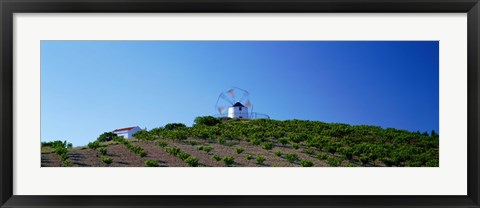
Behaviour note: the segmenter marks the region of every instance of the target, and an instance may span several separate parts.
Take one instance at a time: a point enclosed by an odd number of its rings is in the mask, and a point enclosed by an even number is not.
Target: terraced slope
[[[160,167],[180,167],[195,166],[218,167],[232,166],[237,167],[293,167],[310,166],[319,167],[334,166],[355,167],[359,166],[374,167],[390,166],[439,167],[439,136],[434,130],[430,133],[411,132],[389,128],[385,129],[374,126],[353,126],[345,124],[336,124],[313,121],[294,120],[282,121],[260,119],[256,120],[234,119],[219,119],[211,117],[197,117],[194,127],[187,127],[182,124],[168,124],[161,128],[156,128],[149,131],[140,131],[135,134],[136,139],[128,140],[114,136],[109,142],[91,142],[88,147],[69,148],[64,145],[63,149],[67,149],[66,155],[54,148],[42,148],[42,167],[55,167],[62,166],[85,167],[144,167],[148,164]],[[108,164],[108,158],[114,159]]]

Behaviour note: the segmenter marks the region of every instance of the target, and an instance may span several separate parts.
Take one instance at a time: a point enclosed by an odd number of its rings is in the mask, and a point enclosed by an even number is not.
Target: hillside
[[[81,167],[140,167],[149,166],[172,167],[195,166],[219,167],[228,166],[253,167],[284,167],[305,166],[323,167],[330,166],[357,167],[357,166],[378,167],[390,166],[439,167],[439,135],[434,132],[428,133],[411,132],[389,128],[385,129],[374,126],[353,126],[345,124],[325,123],[317,121],[293,120],[282,121],[262,119],[255,120],[219,118],[208,117],[196,117],[194,127],[187,127],[182,124],[171,124],[148,131],[142,130],[135,133],[136,139],[124,139],[111,133],[104,133],[96,141],[92,142],[86,147],[71,148],[67,142],[42,142],[42,167],[76,166]]]

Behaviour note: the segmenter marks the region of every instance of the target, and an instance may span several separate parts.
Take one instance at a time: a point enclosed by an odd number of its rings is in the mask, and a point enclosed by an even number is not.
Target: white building
[[[131,127],[116,129],[112,131],[114,133],[127,139],[133,138],[133,134],[138,131],[142,129],[141,128],[137,126],[133,127]]]
[[[249,109],[240,103],[241,102],[236,102],[233,106],[229,107],[228,112],[228,117],[231,118],[249,118],[248,110]]]

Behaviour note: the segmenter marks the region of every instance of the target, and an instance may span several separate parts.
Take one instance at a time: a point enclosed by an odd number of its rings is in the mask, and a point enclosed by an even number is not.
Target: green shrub
[[[285,138],[279,138],[278,141],[279,142],[284,146],[288,144],[289,143],[289,139],[284,137]]]
[[[66,148],[58,147],[56,148],[54,149],[56,150],[54,150],[56,154],[60,155],[68,153],[68,150]]]
[[[106,155],[107,153],[107,149],[103,148],[102,148],[98,150],[98,153],[101,155]]]
[[[189,166],[193,167],[197,167],[199,163],[199,159],[194,157],[188,157],[185,161],[185,163]]]
[[[176,147],[166,147],[165,150],[168,154],[175,156],[177,156],[180,152],[180,148]]]
[[[370,154],[367,156],[369,156],[371,161],[374,162],[378,159],[378,156],[374,154]]]
[[[261,156],[257,156],[256,159],[256,163],[262,165],[260,164],[264,164],[262,163],[266,160],[265,157]]]
[[[252,140],[251,138],[251,143],[254,145],[260,145],[262,141],[260,138],[253,138]]]
[[[299,144],[295,143],[293,143],[292,146],[294,149],[299,149]]]
[[[423,162],[421,161],[415,160],[413,161],[407,161],[405,164],[405,166],[410,167],[419,167],[423,166]]]
[[[101,161],[108,165],[112,163],[113,162],[113,158],[102,156],[101,159]]]
[[[203,150],[204,146],[200,145],[202,146],[197,146],[196,149],[199,150]]]
[[[220,123],[220,119],[214,118],[216,117],[209,116],[205,116],[203,117],[196,117],[194,121],[194,125],[199,125],[214,126]]]
[[[187,139],[188,137],[188,135],[186,131],[184,130],[177,129],[175,130],[169,130],[162,133],[162,137],[171,139],[172,141],[175,140],[182,141]]]
[[[63,160],[68,158],[68,149],[59,147],[57,147],[54,151],[58,156],[59,154],[60,159]]]
[[[67,167],[71,166],[71,161],[68,159],[62,161],[62,165],[63,167]]]
[[[295,134],[289,137],[289,140],[295,143],[299,143],[303,141],[307,140],[308,136],[304,133],[300,133],[302,134]]]
[[[281,157],[283,153],[280,151],[275,151],[274,154],[280,157]]]
[[[226,138],[222,137],[218,137],[220,138],[217,138],[217,143],[220,144],[225,144],[226,142]]]
[[[213,159],[217,161],[219,161],[223,159],[218,155],[213,155],[212,158]]]
[[[328,165],[334,167],[336,167],[340,165],[342,161],[342,159],[332,156],[328,158],[327,161]]]
[[[62,166],[66,167],[70,166],[70,160],[67,158],[69,158],[67,146],[68,146],[66,142],[66,141],[62,143],[63,142],[58,141],[51,144],[51,146],[53,146],[55,147],[54,151],[60,158],[60,160],[62,164]]]
[[[245,159],[249,160],[253,159],[253,155],[249,154],[246,154],[245,157]]]
[[[164,148],[169,145],[168,144],[168,143],[164,141],[158,141],[156,142],[155,143],[155,144],[163,148]]]
[[[59,153],[60,160],[63,161],[67,160],[69,157],[67,152],[64,153],[60,154]]]
[[[114,137],[113,140],[114,141],[118,142],[123,144],[124,143],[129,141],[125,141],[127,140],[121,136],[116,136],[118,137]]]
[[[366,155],[362,155],[360,158],[360,160],[364,166],[365,165],[368,164],[369,160],[370,162],[370,157]]]
[[[308,149],[303,150],[303,152],[310,155],[314,155],[315,154],[315,150],[314,150],[310,148]]]
[[[235,151],[235,153],[240,154],[245,151],[244,150],[243,148],[236,148]]]
[[[385,164],[385,166],[390,167],[394,166],[395,164],[395,163],[392,159],[388,158],[382,158],[379,160]]]
[[[145,151],[145,150],[138,146],[135,146],[131,144],[128,141],[123,143],[127,148],[128,149],[132,152],[139,155],[140,157],[144,157],[148,154]]]
[[[231,141],[227,142],[226,145],[230,147],[234,146],[235,143]]]
[[[181,129],[186,127],[186,125],[182,123],[168,123],[170,124],[166,124],[164,127],[165,130],[172,130]]]
[[[105,132],[99,136],[96,141],[101,142],[106,142],[114,140],[118,135],[112,132]]]
[[[332,154],[332,156],[333,154],[334,156],[337,151],[337,144],[333,143],[334,144],[330,144],[326,146],[325,145],[325,150]]]
[[[350,152],[348,152],[344,154],[346,158],[350,160],[353,159],[353,154]]]
[[[190,157],[190,154],[189,154],[185,152],[179,152],[178,154],[178,158],[182,160],[183,161]]]
[[[263,149],[270,150],[273,148],[273,143],[271,142],[264,142],[262,146]]]
[[[357,167],[355,164],[349,163],[348,163],[346,167]]]
[[[69,149],[73,147],[72,143],[67,143],[67,141],[66,140],[62,142],[63,141],[57,140],[56,141],[44,142],[40,143],[43,144],[40,146],[45,147],[50,147],[54,149],[60,147]]]
[[[95,150],[96,149],[100,147],[100,143],[97,141],[93,141],[95,142],[91,142],[87,144],[88,148]]]
[[[295,154],[287,154],[286,153],[285,158],[288,162],[293,163],[299,159],[297,155]]]
[[[194,146],[198,144],[198,142],[194,140],[190,140],[186,141],[191,145]]]
[[[228,166],[233,164],[234,162],[234,158],[232,157],[225,157],[224,159],[223,157],[224,164]]]
[[[71,143],[67,143],[66,139],[65,141],[56,140],[56,141],[45,142],[41,142],[41,146],[44,147],[52,147],[54,149],[58,147],[68,148],[69,146],[73,146],[72,145]]]
[[[318,154],[317,154],[316,158],[320,160],[326,160],[328,157],[326,154],[320,153]]]
[[[208,153],[212,150],[213,150],[213,147],[209,146],[205,146],[203,147],[203,151],[204,151]]]
[[[147,160],[144,162],[145,166],[146,167],[158,167],[159,165],[157,160]]]
[[[348,159],[351,160],[353,157],[353,150],[350,148],[345,148],[343,147],[339,149],[339,153],[343,155]]]
[[[425,166],[430,167],[439,167],[439,160],[435,159],[431,160],[430,160],[426,162]]]
[[[313,162],[308,160],[301,160],[300,163],[302,167],[312,167],[313,166]]]
[[[124,139],[123,137],[118,137],[122,139],[120,140],[118,140],[118,141],[128,147],[128,145],[131,145],[128,140]]]
[[[142,130],[144,129],[140,130],[134,133],[132,136],[140,141],[141,140],[150,140],[148,141],[154,140],[157,136],[153,134],[146,130]]]

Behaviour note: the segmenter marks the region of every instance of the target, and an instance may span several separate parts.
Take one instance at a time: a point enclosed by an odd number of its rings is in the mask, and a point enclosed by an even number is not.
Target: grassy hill
[[[327,123],[317,121],[295,120],[282,121],[263,119],[252,120],[242,119],[216,118],[208,116],[196,118],[193,127],[187,127],[182,124],[168,124],[160,128],[155,128],[149,131],[142,130],[135,133],[136,139],[124,139],[111,133],[104,133],[96,141],[92,142],[86,147],[70,148],[67,142],[42,142],[42,167],[56,166],[105,167],[119,167],[123,166],[136,167],[152,166],[169,167],[196,166],[218,167],[224,166],[259,167],[319,167],[332,166],[355,167],[359,166],[376,167],[390,166],[433,167],[439,167],[439,135],[434,132],[429,133],[411,132],[390,128],[384,129],[379,127],[362,125],[354,126],[345,124]]]

